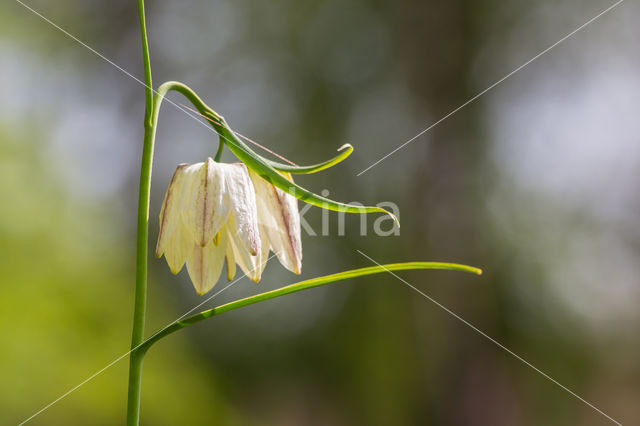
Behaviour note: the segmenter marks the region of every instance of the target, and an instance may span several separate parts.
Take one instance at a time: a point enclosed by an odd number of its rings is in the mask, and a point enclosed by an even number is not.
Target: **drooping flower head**
[[[190,165],[180,165],[175,172],[164,199],[160,216],[160,230],[156,251],[159,258],[164,254],[173,274],[178,273],[186,261],[189,275],[198,293],[203,295],[216,284],[225,259],[229,281],[235,276],[237,263],[246,275],[258,282],[272,249],[284,267],[297,274],[301,272],[302,251],[300,233],[300,218],[297,206],[297,199],[328,210],[361,214],[376,212],[388,214],[397,222],[397,218],[391,213],[379,207],[345,204],[318,195],[296,184],[291,177],[291,173],[310,174],[332,167],[347,158],[354,149],[348,143],[338,149],[341,153],[332,159],[309,166],[298,166],[294,164],[282,164],[262,157],[249,148],[228,125],[224,118],[205,105],[193,94],[189,99],[199,105],[202,114],[220,136],[220,145],[216,159],[220,156],[222,147],[226,145],[242,163],[222,164],[209,158],[206,162]],[[180,86],[183,93],[187,88]]]
[[[216,162],[209,158],[204,162],[191,165],[181,164],[175,171],[164,198],[160,215],[160,228],[156,251],[158,257],[164,256],[172,272],[177,275],[186,261],[188,273],[198,294],[205,294],[217,283],[225,260],[227,268],[227,277],[230,281],[235,275],[237,263],[245,274],[254,281],[258,282],[268,259],[269,250],[273,249],[284,266],[296,273],[300,273],[301,261],[300,221],[296,199],[271,185],[254,173],[250,173],[244,163],[225,164]]]

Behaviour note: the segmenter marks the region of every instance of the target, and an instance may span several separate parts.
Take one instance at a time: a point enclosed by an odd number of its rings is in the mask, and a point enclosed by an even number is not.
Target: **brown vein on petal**
[[[296,246],[293,236],[291,232],[290,221],[290,215],[289,211],[284,208],[283,198],[287,196],[287,194],[283,192],[279,192],[272,184],[271,186],[274,192],[278,201],[280,214],[284,223],[291,250],[292,254],[293,253],[296,271],[293,271],[298,274],[301,272],[298,265],[301,263],[297,252],[295,248]]]
[[[197,262],[198,266],[199,280],[196,290],[199,295],[203,294],[202,290],[204,287],[204,281],[205,277],[204,268],[204,249],[201,247],[196,245],[195,250],[197,254],[198,258]]]
[[[207,189],[208,185],[209,163],[209,157],[205,163],[204,180],[204,184],[202,188],[203,193],[202,196],[202,201],[203,205],[202,212],[202,220],[201,218],[202,226],[202,233],[200,237],[200,246],[203,247],[206,245],[205,237],[206,233],[207,204],[208,193]]]

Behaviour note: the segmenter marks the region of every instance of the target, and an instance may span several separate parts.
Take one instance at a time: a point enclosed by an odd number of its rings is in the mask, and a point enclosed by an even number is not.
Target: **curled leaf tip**
[[[393,220],[397,227],[400,228],[400,223],[396,215],[384,209],[378,207],[377,210],[378,211],[385,214],[390,216]]]
[[[386,213],[389,214],[391,216],[398,228],[400,228],[400,223],[397,217],[393,214],[389,212]]]
[[[281,172],[296,174],[310,174],[325,170],[338,164],[350,156],[354,149],[350,144],[346,143],[336,150],[340,153],[336,156],[326,161],[317,164],[306,166],[300,166],[296,165],[279,163],[262,157],[259,158],[268,165],[278,171]],[[241,149],[246,148],[242,145],[238,144]]]

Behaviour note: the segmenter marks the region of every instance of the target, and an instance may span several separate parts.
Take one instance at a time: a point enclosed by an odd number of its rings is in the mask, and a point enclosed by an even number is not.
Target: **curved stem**
[[[178,82],[170,81],[162,84],[158,89],[154,98],[154,110],[157,111],[164,97],[168,91],[173,90],[182,94],[191,102],[201,115],[205,117],[237,158],[268,182],[298,199],[321,208],[340,212],[355,213],[368,213],[379,212],[389,215],[399,225],[398,219],[391,212],[379,207],[365,206],[341,203],[318,195],[304,188],[289,180],[277,171],[264,159],[239,139],[223,118],[207,105],[187,86]]]
[[[402,270],[434,269],[463,271],[481,275],[483,270],[470,266],[452,263],[430,262],[404,262],[357,269],[307,280],[277,289],[234,301],[199,313],[177,321],[157,332],[140,345],[139,350],[146,352],[153,344],[165,337],[185,327],[215,316],[243,307],[296,292],[349,279],[363,276]]]
[[[127,426],[139,425],[141,380],[143,359],[145,351],[138,349],[144,338],[144,330],[146,310],[147,286],[148,238],[148,226],[150,191],[155,131],[153,94],[149,53],[144,10],[144,0],[138,0],[145,79],[145,102],[144,135],[139,188],[136,252],[136,285],[130,360],[128,388],[127,419]]]
[[[387,214],[399,225],[397,217],[390,212],[380,207],[358,205],[341,203],[316,194],[298,185],[294,182],[289,180],[277,171],[260,156],[251,149],[235,135],[226,122],[221,118],[222,124],[211,123],[214,127],[224,138],[230,150],[244,163],[262,178],[283,191],[304,202],[324,209],[349,213],[370,213],[377,212]]]
[[[219,162],[221,158],[223,151],[224,147],[224,143],[222,139],[220,137],[219,143],[218,150],[215,156],[214,160],[217,162]]]

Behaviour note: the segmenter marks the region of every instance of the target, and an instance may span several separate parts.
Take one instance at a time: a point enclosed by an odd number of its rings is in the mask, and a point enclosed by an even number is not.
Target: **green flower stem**
[[[219,162],[220,160],[225,146],[223,140],[220,140],[219,143],[218,149],[214,159],[214,161]]]
[[[454,270],[468,272],[480,275],[483,271],[474,267],[452,263],[428,262],[405,262],[375,266],[347,271],[304,281],[277,289],[231,302],[199,313],[177,321],[151,336],[140,345],[139,350],[145,352],[155,343],[165,337],[183,328],[212,317],[243,307],[296,292],[349,279],[368,275],[384,273],[392,271],[427,269]]]
[[[226,144],[233,153],[244,163],[261,177],[273,185],[306,203],[314,205],[321,208],[340,212],[353,213],[372,213],[377,212],[386,214],[392,217],[399,226],[397,218],[391,213],[384,209],[377,207],[352,205],[338,202],[316,194],[298,185],[294,182],[290,181],[278,172],[260,156],[252,150],[243,142],[237,137],[224,120],[220,117],[221,124],[211,123],[214,128],[224,137]]]
[[[128,387],[127,426],[137,426],[139,422],[142,367],[145,351],[138,348],[144,337],[144,331],[146,310],[147,288],[148,240],[148,228],[150,189],[155,131],[153,95],[149,52],[147,39],[144,6],[144,0],[138,0],[145,79],[145,102],[144,135],[139,190],[136,253],[136,280],[135,299],[131,348]]]
[[[313,193],[289,180],[281,174],[265,159],[256,153],[237,137],[223,118],[201,100],[194,91],[180,82],[170,81],[164,83],[158,88],[154,100],[154,110],[157,112],[164,97],[168,91],[174,90],[184,95],[209,122],[236,157],[264,179],[280,189],[305,202],[321,208],[340,212],[355,213],[369,213],[378,212],[390,215],[399,226],[397,218],[391,213],[384,209],[378,207],[351,205],[338,202]],[[346,155],[351,154],[347,148]],[[335,161],[330,160],[332,166]],[[313,168],[318,166],[310,166]]]

